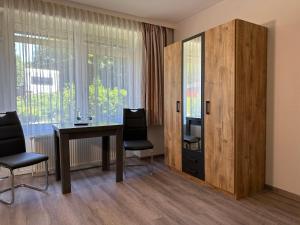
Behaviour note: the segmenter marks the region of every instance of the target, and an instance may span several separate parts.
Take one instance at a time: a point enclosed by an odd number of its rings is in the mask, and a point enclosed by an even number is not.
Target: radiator
[[[102,149],[102,138],[88,138],[86,139],[71,140],[69,144],[70,152],[70,163],[71,169],[76,169],[83,168],[96,165],[101,165],[102,163],[101,153]],[[49,165],[49,171],[54,171],[55,167],[54,142],[54,135],[45,135],[43,136],[39,136],[30,138],[27,142],[28,151],[46,154],[49,156],[48,167]],[[110,154],[111,161],[115,160],[116,154],[116,146],[115,137],[110,137],[110,147],[111,149]],[[32,167],[32,172],[39,173],[44,171],[44,164],[40,163]]]

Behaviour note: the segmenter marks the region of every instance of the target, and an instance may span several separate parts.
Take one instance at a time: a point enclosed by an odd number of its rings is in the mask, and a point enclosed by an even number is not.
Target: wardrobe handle
[[[192,159],[187,157],[187,160],[193,163],[198,163],[198,160],[196,159]]]
[[[206,110],[206,114],[210,115],[208,114],[210,114],[210,109],[211,111],[210,106],[210,101],[206,101],[206,107],[205,105]]]
[[[176,101],[176,112],[180,112],[180,101]]]

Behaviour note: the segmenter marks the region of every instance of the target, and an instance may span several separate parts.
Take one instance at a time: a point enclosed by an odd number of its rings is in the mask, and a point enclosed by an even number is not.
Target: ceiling
[[[173,23],[177,23],[186,18],[221,1],[223,0],[71,0],[71,1],[87,5],[98,7],[104,9],[127,14],[148,19],[156,20]]]

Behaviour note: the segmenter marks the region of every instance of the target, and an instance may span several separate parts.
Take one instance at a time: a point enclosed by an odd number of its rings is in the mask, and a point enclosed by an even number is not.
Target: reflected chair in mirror
[[[0,198],[0,202],[9,205],[13,204],[15,199],[15,189],[19,187],[24,187],[33,189],[39,191],[46,191],[48,187],[48,156],[46,155],[35,153],[30,152],[26,152],[25,138],[20,121],[16,112],[8,112],[4,113],[0,113],[0,166],[9,169],[10,172],[10,187],[3,190],[0,190],[0,194],[5,193],[3,192],[11,191],[11,199],[8,201]],[[41,162],[45,162],[46,184],[43,188],[32,186],[28,184],[19,184],[15,185],[14,179],[15,177],[14,170],[20,168],[34,165]],[[2,180],[9,177],[3,177]]]
[[[201,151],[201,137],[199,137],[191,135],[191,125],[197,126],[201,126],[201,118],[191,117],[186,117],[186,133],[184,136],[184,143],[185,143],[187,147],[186,149],[188,150],[192,150],[192,147],[190,147],[194,144],[197,144],[197,151]]]
[[[124,157],[124,173],[126,177],[126,166],[142,166],[151,165],[151,175],[153,171],[153,145],[148,139],[147,133],[147,129],[146,114],[145,109],[129,109],[125,108],[123,111],[123,126],[124,124],[123,133],[123,143],[125,152]],[[150,151],[150,164],[135,164],[127,165],[126,162],[127,157],[126,156],[126,152],[133,151],[143,151],[146,150]],[[132,156],[128,158],[133,158]]]

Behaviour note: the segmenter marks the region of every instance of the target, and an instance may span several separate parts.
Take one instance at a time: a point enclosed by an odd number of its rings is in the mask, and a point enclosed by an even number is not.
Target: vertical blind
[[[144,91],[142,87],[143,78],[142,74],[143,46],[142,28],[140,23],[133,21],[58,4],[36,0],[0,0],[0,111],[5,111],[17,109],[26,134],[31,135],[51,132],[50,124],[64,122],[73,122],[79,111],[83,118],[91,116],[98,121],[105,121],[122,122],[122,108],[127,107],[143,107],[143,101]]]

